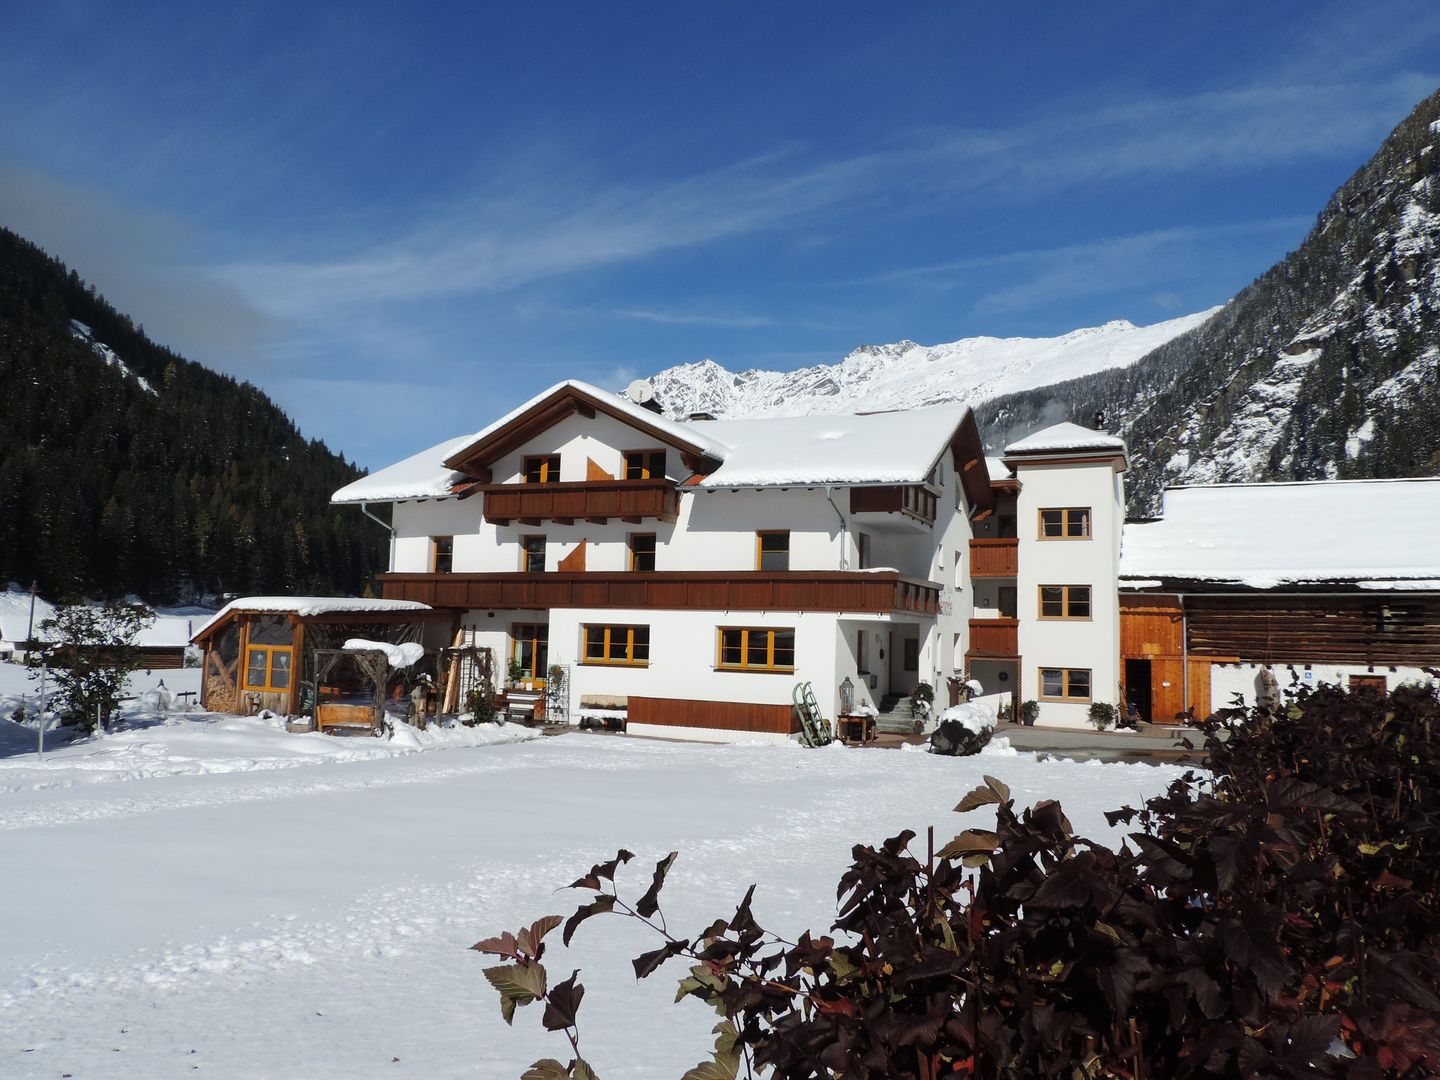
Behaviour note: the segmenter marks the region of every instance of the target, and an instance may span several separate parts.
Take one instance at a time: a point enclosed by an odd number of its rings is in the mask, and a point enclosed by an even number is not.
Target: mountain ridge
[[[973,403],[1036,384],[1129,365],[1159,344],[1201,323],[1219,308],[1141,326],[1122,319],[1048,338],[977,336],[926,346],[908,339],[886,344],[859,345],[835,363],[812,365],[785,372],[754,368],[734,373],[711,359],[666,368],[649,379],[664,409],[675,417],[703,411],[718,416],[800,415],[809,412],[834,413],[893,408],[912,408],[958,401]]]

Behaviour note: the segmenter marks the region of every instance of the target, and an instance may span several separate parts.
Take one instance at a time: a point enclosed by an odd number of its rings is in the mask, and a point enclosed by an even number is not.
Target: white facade
[[[629,574],[635,536],[654,536],[653,567],[642,568],[647,577],[700,572],[745,579],[768,571],[759,562],[759,533],[787,533],[784,574],[842,573],[848,595],[904,578],[919,583],[931,601],[926,611],[897,601],[893,610],[845,610],[821,581],[811,606],[802,602],[787,610],[602,607],[470,608],[454,613],[467,643],[490,649],[501,669],[544,636],[544,664],[568,670],[568,717],[638,699],[754,706],[788,716],[797,684],[810,682],[824,715],[833,719],[842,709],[842,684],[856,711],[876,711],[888,695],[906,694],[923,680],[946,695],[947,681],[963,672],[969,603],[966,570],[971,511],[953,447],[968,410],[953,408],[896,416],[769,421],[732,428],[721,422],[695,424],[695,448],[684,445],[692,426],[668,423],[658,434],[628,407],[616,416],[602,408],[575,411],[539,426],[485,462],[488,484],[538,488],[526,479],[526,458],[558,459],[558,476],[547,467],[547,480],[564,485],[613,484],[626,476],[625,452],[664,452],[664,478],[678,495],[674,520],[656,518],[485,520],[485,490],[437,495],[436,478],[448,472],[442,458],[428,464],[419,455],[337,493],[336,502],[386,501],[393,503],[389,571],[403,575],[435,575],[438,549],[451,576],[496,581],[523,575]],[[736,670],[721,661],[720,636],[723,629],[794,632],[793,662],[774,670]],[[650,645],[645,663],[591,662],[585,656],[585,627],[644,628]],[[713,740],[789,736],[775,732],[632,723],[631,732]],[[906,491],[923,503],[924,513],[850,509],[853,490]],[[576,386],[583,399],[604,406],[602,391],[564,383],[531,403],[534,410]],[[453,457],[469,445],[452,441],[435,449]],[[692,472],[697,448],[708,455],[705,472]],[[413,475],[422,478],[414,498],[402,498]],[[505,435],[505,425],[493,425],[476,438]],[[864,456],[878,461],[867,474],[857,461]],[[730,450],[727,434],[744,448]]]
[[[1017,584],[1018,650],[1021,657],[1019,684],[1021,699],[1039,703],[1037,725],[1087,726],[1092,702],[1120,705],[1119,612],[1117,572],[1124,507],[1123,477],[1115,457],[1087,460],[1012,459],[1021,488],[1015,504],[1019,542]],[[1088,590],[1088,616],[1042,617],[1041,589],[1068,588],[1065,605],[1077,587]],[[1084,536],[1044,537],[1041,514],[1059,510],[1073,518],[1081,510],[1089,521]],[[1062,672],[1062,694],[1046,693],[1046,672]],[[1085,693],[1074,692],[1075,672],[1085,672]],[[1062,530],[1072,527],[1062,517]]]
[[[1123,564],[1126,450],[1119,438],[1063,423],[1011,444],[1000,459],[984,459],[969,410],[953,407],[869,415],[675,423],[585,384],[564,382],[468,439],[451,440],[342,489],[336,503],[390,502],[393,531],[387,591],[450,608],[467,642],[490,649],[502,673],[511,658],[532,655],[530,676],[543,678],[551,665],[567,671],[567,716],[628,709],[665,722],[630,721],[633,733],[717,740],[788,738],[790,705],[798,683],[810,683],[824,715],[874,711],[926,682],[941,705],[964,675],[981,684],[981,701],[1001,711],[1034,701],[1040,725],[1086,728],[1096,702],[1124,710],[1120,590],[1158,587],[1143,577],[1216,560],[1213,577],[1258,590],[1277,576],[1279,525],[1252,545],[1246,528],[1216,516],[1268,512],[1289,518],[1313,503],[1324,511],[1306,532],[1320,535],[1340,515],[1333,503],[1408,494],[1397,522],[1431,520],[1440,504],[1440,481],[1336,486],[1312,501],[1292,485],[1186,492],[1171,523],[1138,525]],[[662,517],[535,513],[527,520],[486,520],[485,500],[514,484],[526,498],[555,482],[578,491],[626,484],[626,452],[649,451],[650,485],[667,493]],[[1414,542],[1392,536],[1362,586],[1435,591],[1440,567],[1412,557]],[[499,598],[510,584],[575,586],[574,604],[456,608],[448,582],[477,582]],[[702,605],[679,606],[672,590],[653,606],[582,601],[608,595],[576,586],[592,573],[632,598],[636,582],[723,583]],[[1301,681],[1340,683],[1384,677],[1387,689],[1425,676],[1418,666],[1318,665],[1302,670]],[[1208,666],[1209,701],[1222,708],[1237,694],[1253,702],[1259,666],[1217,662]],[[738,669],[720,655],[723,630],[774,642],[785,658],[764,670]],[[648,657],[596,660],[586,656],[586,627],[607,627],[616,635],[648,636]],[[1303,581],[1333,578],[1335,543],[1302,543]],[[783,611],[757,606],[753,585],[796,584]],[[786,557],[778,566],[761,566],[760,534],[784,533]],[[545,483],[527,479],[527,459],[547,458]],[[1186,667],[1176,645],[1165,673]],[[654,556],[635,563],[636,536]],[[893,585],[894,603],[876,598]]]

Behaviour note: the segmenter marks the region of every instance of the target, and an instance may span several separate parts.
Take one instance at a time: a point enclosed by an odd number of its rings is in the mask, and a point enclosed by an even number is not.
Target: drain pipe
[[[367,502],[362,501],[359,505],[363,514],[386,530],[389,536],[387,560],[387,569],[393,568],[394,562],[395,531],[393,526],[369,511]]]
[[[849,537],[849,528],[847,520],[833,498],[833,487],[828,485],[824,489],[827,500],[835,511],[840,522],[841,530],[841,548],[839,569],[843,571],[849,569],[848,547]]]

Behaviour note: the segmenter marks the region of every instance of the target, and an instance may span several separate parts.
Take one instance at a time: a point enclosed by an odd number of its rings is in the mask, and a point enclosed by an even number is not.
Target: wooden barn
[[[1126,525],[1121,561],[1121,657],[1125,700],[1146,720],[1168,724],[1189,713],[1200,718],[1239,699],[1251,706],[1278,686],[1331,684],[1386,692],[1402,682],[1427,678],[1425,668],[1440,666],[1440,514],[1440,478],[1199,486],[1166,490],[1162,520]]]
[[[426,623],[439,619],[448,626],[452,616],[413,601],[324,597],[246,597],[232,601],[199,630],[192,641],[204,651],[201,694],[203,706],[210,711],[250,715],[264,709],[285,715],[311,714],[315,705],[315,659],[317,652],[342,650],[345,642],[354,638],[395,645],[421,641]]]

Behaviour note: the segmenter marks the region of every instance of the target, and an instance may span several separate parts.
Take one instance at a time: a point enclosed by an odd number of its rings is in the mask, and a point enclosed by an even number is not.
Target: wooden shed
[[[313,710],[314,657],[317,650],[340,649],[348,639],[357,638],[394,644],[421,640],[427,621],[451,622],[452,615],[412,601],[335,597],[245,597],[230,602],[196,633],[192,642],[204,650],[201,693],[202,705],[210,711],[250,715],[263,709],[286,715],[300,715]]]

